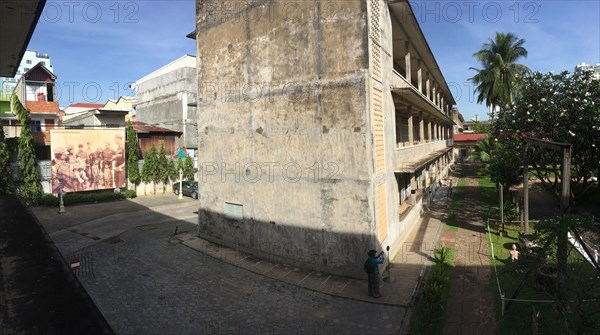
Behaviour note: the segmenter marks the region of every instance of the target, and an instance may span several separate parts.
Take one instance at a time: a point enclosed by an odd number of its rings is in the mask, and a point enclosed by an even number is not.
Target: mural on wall
[[[121,188],[125,186],[125,175],[126,171],[124,129],[103,129],[97,130],[83,129],[75,130],[51,130],[52,174],[52,193],[59,194],[59,178],[63,178],[63,193],[72,192],[107,189]]]

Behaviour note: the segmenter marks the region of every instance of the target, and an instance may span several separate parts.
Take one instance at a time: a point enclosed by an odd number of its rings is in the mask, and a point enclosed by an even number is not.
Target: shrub
[[[39,204],[43,206],[47,206],[50,207],[55,206],[59,206],[59,198],[55,196],[52,194],[44,194],[40,199]]]
[[[120,193],[126,198],[135,198],[137,195],[135,191],[133,190],[128,190],[130,189],[126,190]]]
[[[443,265],[443,264],[447,263],[448,256],[449,254],[449,250],[450,249],[443,245],[441,247],[434,251],[434,262],[439,265]]]
[[[426,283],[422,293],[425,300],[426,305],[426,309],[430,312],[437,310],[443,310],[445,304],[444,297],[445,287],[437,281],[433,280],[428,280]]]
[[[82,193],[67,193],[63,195],[63,201],[64,205],[71,205],[89,203],[104,202],[120,200],[127,198],[133,198],[136,196],[134,190],[126,190],[119,193],[115,193],[112,191],[88,192]],[[53,206],[59,206],[60,202],[59,198],[51,194],[44,194],[39,202],[40,205],[52,207]]]

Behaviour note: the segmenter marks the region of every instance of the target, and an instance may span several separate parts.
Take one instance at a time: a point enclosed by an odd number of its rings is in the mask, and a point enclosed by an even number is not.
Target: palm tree
[[[477,161],[481,162],[485,164],[489,163],[492,151],[494,148],[494,143],[489,136],[485,136],[487,137],[481,139],[477,141],[472,149],[469,153],[468,161]]]
[[[478,93],[477,102],[480,103],[485,101],[486,105],[494,110],[497,106],[501,108],[511,103],[513,99],[515,79],[520,75],[530,72],[530,68],[516,62],[522,57],[527,57],[528,52],[523,46],[526,40],[520,39],[515,35],[511,33],[503,33],[497,32],[494,41],[490,38],[488,42],[483,45],[482,49],[472,55],[481,63],[481,69],[471,67],[470,69],[477,71],[476,75],[469,79],[477,85],[474,92]]]

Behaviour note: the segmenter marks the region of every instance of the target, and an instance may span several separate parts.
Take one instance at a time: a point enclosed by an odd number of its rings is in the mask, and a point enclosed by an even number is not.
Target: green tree
[[[127,139],[128,155],[127,159],[128,179],[136,187],[140,183],[141,179],[138,163],[139,155],[138,146],[138,142],[136,134],[131,121],[132,120],[128,120],[127,129]]]
[[[7,194],[12,194],[13,189],[12,176],[12,170],[10,166],[10,153],[8,149],[8,146],[5,141],[5,137],[3,128],[0,124],[0,195]]]
[[[474,134],[475,133],[490,133],[491,125],[488,123],[483,123],[478,121],[474,121],[472,125]]]
[[[478,94],[477,99],[478,103],[485,102],[486,106],[494,108],[499,106],[502,110],[513,101],[516,78],[530,71],[527,67],[516,62],[523,57],[527,57],[527,50],[523,47],[525,40],[519,38],[511,33],[503,33],[497,32],[494,40],[490,38],[488,42],[483,45],[482,49],[478,51],[473,55],[481,65],[481,69],[470,67],[477,72],[470,80],[476,85],[475,92]]]
[[[521,173],[523,164],[521,147],[514,143],[509,142],[496,144],[491,150],[489,163],[487,167],[487,171],[492,181],[503,185],[505,192],[508,192],[510,186],[516,185],[521,182]]]
[[[524,136],[572,144],[571,173],[572,193],[576,200],[592,189],[593,177],[600,175],[600,110],[598,106],[600,99],[600,80],[593,78],[591,73],[585,72],[570,74],[566,71],[558,74],[550,73],[544,74],[537,72],[520,79],[521,92],[515,100],[513,108],[506,111],[494,122],[492,133],[505,141],[515,142]],[[529,146],[529,162],[532,170],[547,189],[559,194],[562,158],[560,153],[535,146]]]
[[[189,180],[195,180],[195,176],[193,164],[193,160],[190,156],[186,156],[184,168],[184,179]]]
[[[175,163],[173,159],[169,159],[168,162],[168,178],[172,181],[170,182],[174,182],[179,179],[178,178],[179,174],[177,170],[176,169]]]
[[[177,163],[177,169],[176,167],[177,174],[177,178],[179,178],[179,174],[184,168],[184,161],[180,158],[178,158]]]
[[[142,170],[141,176],[141,180],[145,183],[156,182],[158,178],[157,177],[157,166],[158,160],[156,152],[156,148],[153,144],[151,148],[144,156],[144,164]],[[153,187],[155,188],[154,184]],[[155,190],[154,188],[154,194]]]
[[[481,162],[485,165],[490,161],[491,153],[494,148],[495,142],[488,136],[479,140],[475,143],[474,147],[470,151],[468,159],[472,161],[477,161]]]
[[[18,141],[18,164],[21,176],[21,184],[19,187],[19,197],[29,204],[37,204],[43,193],[39,178],[37,171],[37,162],[33,145],[33,141],[31,133],[31,120],[29,112],[21,103],[17,97],[13,95],[12,103],[18,117],[22,125],[21,132]]]
[[[169,178],[168,163],[166,156],[166,155],[163,144],[161,142],[161,144],[157,160],[157,181],[159,181],[163,183],[163,194],[165,191],[165,186],[168,181]]]

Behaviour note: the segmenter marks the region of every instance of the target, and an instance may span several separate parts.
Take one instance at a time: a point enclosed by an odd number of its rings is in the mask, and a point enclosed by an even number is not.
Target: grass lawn
[[[532,318],[534,310],[541,312],[539,328],[542,334],[563,334],[572,333],[566,327],[563,315],[555,310],[555,303],[537,303],[517,301],[511,302],[502,317],[500,295],[498,287],[498,282],[506,299],[512,298],[518,289],[515,299],[530,300],[547,300],[552,301],[556,298],[552,291],[535,279],[537,271],[533,270],[527,277],[529,268],[537,268],[540,260],[520,248],[521,254],[518,262],[512,263],[509,252],[512,244],[518,245],[518,238],[521,228],[517,225],[505,225],[507,234],[499,237],[497,225],[490,224],[490,229],[492,245],[488,246],[491,255],[492,247],[495,257],[489,261],[496,266],[498,281],[493,271],[490,283],[490,290],[493,295],[496,306],[497,334],[530,334],[532,330]],[[574,249],[570,248],[568,263],[569,271],[567,275],[572,281],[569,286],[568,297],[577,301],[585,290],[588,298],[594,296],[600,296],[600,282],[597,271]],[[574,327],[582,327],[584,334],[591,334],[598,331],[600,320],[598,314],[589,318],[583,318],[590,310],[590,306],[599,306],[600,302],[571,303],[568,319]],[[479,176],[479,183],[481,199],[488,207],[488,212],[498,205],[496,186],[486,176]],[[552,255],[555,254],[555,248],[551,248],[548,264],[556,263]],[[531,224],[531,230],[535,230],[536,224]]]

